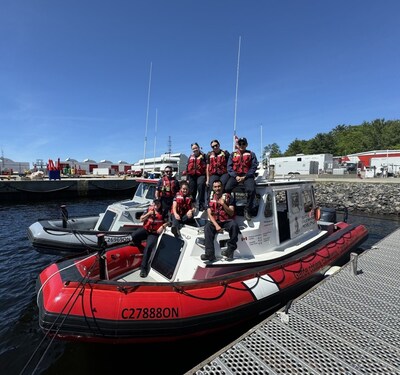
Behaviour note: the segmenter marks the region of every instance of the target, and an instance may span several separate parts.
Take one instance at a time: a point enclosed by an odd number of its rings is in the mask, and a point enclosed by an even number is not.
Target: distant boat
[[[198,216],[194,225],[185,225],[175,237],[169,228],[160,236],[158,244],[152,255],[148,277],[140,277],[140,267],[142,259],[143,246],[119,245],[98,253],[74,258],[51,264],[40,273],[37,282],[37,301],[39,308],[39,324],[45,333],[65,340],[117,343],[142,342],[158,342],[185,339],[229,329],[257,316],[270,312],[275,309],[286,295],[313,284],[322,277],[329,268],[344,261],[351,251],[360,245],[368,236],[367,229],[363,226],[336,220],[336,212],[328,211],[321,222],[314,196],[313,182],[305,180],[282,180],[270,181],[258,176],[256,206],[251,220],[244,219],[241,198],[247,196],[240,186],[235,192],[238,202],[236,220],[240,228],[239,242],[232,259],[226,257],[228,233],[218,234],[215,240],[215,262],[202,261],[201,256],[205,251],[204,228],[206,212]]]
[[[125,243],[131,240],[131,235],[133,231],[142,225],[139,219],[153,200],[155,196],[156,185],[158,180],[152,179],[138,179],[139,184],[132,199],[121,201],[108,206],[105,212],[97,215],[69,218],[65,208],[62,208],[62,219],[40,219],[28,227],[28,237],[32,244],[39,252],[55,254],[66,254],[79,253],[85,251],[90,252],[99,250],[101,248],[99,244],[99,235],[103,235],[107,245],[111,245],[119,243]]]

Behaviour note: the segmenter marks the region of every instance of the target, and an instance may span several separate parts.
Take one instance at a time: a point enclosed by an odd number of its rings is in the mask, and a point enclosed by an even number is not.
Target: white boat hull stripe
[[[250,290],[253,294],[256,299],[259,300],[279,292],[279,288],[271,278],[267,275],[263,275],[263,276],[259,278],[254,278],[243,282]]]

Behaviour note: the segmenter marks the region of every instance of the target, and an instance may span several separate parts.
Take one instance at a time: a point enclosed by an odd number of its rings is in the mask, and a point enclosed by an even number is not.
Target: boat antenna
[[[156,143],[157,133],[158,117],[158,110],[156,107],[155,124],[155,129],[154,146],[154,151],[153,168],[153,174],[155,170],[156,149]]]
[[[152,63],[151,61],[150,66],[149,80],[148,87],[147,107],[146,114],[145,132],[144,145],[144,149],[143,168],[143,175],[145,171],[146,158],[146,154],[147,136],[148,125],[149,109],[150,99],[151,87],[152,67]]]
[[[237,61],[237,65],[236,84],[235,100],[234,109],[234,122],[233,141],[233,151],[235,151],[236,137],[236,128],[237,108],[238,89],[239,77],[240,58],[241,40],[241,36],[239,36],[238,54]]]
[[[168,151],[169,157],[171,157],[172,149],[171,135],[170,137],[169,135],[168,142]]]

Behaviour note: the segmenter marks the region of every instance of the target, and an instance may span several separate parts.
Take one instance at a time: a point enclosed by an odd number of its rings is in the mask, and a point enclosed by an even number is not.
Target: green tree
[[[336,150],[335,144],[335,140],[334,136],[330,133],[318,133],[315,137],[310,140],[308,145],[309,151],[312,154],[320,154],[324,153],[335,154]]]
[[[296,154],[300,154],[302,153],[307,154],[308,149],[307,145],[307,141],[303,140],[298,140],[297,138],[292,142],[290,143],[287,149],[284,154],[286,156],[295,156]]]
[[[268,144],[268,145],[264,147],[263,154],[263,160],[265,160],[268,154],[270,158],[271,157],[278,157],[282,156],[282,153],[278,144],[276,143],[271,143],[273,144]]]
[[[364,122],[359,125],[338,125],[331,131],[327,133],[319,133],[309,140],[299,140],[296,138],[288,147],[284,154],[286,156],[292,156],[301,153],[305,154],[326,153],[330,153],[335,156],[339,156],[373,150],[400,149],[400,120],[394,120],[386,121],[383,119],[376,119],[371,122]]]

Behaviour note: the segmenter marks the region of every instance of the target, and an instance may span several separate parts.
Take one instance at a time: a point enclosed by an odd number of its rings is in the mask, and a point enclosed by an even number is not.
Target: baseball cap
[[[246,144],[248,144],[247,139],[243,137],[238,139],[238,143],[243,142]]]

